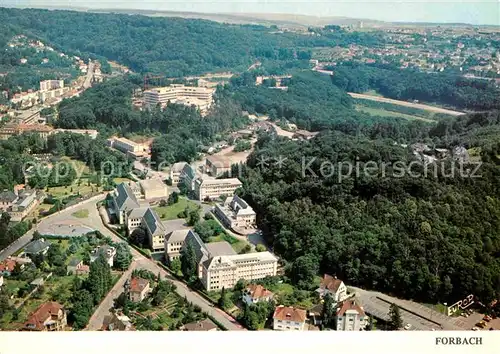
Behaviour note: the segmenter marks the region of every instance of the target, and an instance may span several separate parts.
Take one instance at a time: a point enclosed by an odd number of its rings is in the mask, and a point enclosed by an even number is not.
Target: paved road
[[[89,219],[85,220],[76,218],[71,215],[77,209],[86,209],[90,210],[95,209],[95,203],[99,200],[104,199],[105,195],[103,194],[92,198],[70,207],[56,214],[48,216],[40,221],[36,227],[31,230],[0,252],[0,261],[3,260],[25,246],[32,240],[33,232],[39,228],[51,228],[59,223],[70,221],[70,220],[75,221],[75,224],[85,224],[93,229],[92,225],[95,220]]]
[[[110,309],[114,306],[114,301],[124,290],[124,285],[128,278],[130,278],[132,272],[136,267],[136,262],[134,261],[131,265],[129,269],[125,272],[114,286],[106,296],[94,313],[91,317],[87,326],[85,329],[87,331],[96,331],[101,329],[102,327],[105,316],[110,314]]]
[[[154,261],[147,258],[134,249],[130,248],[137,268],[141,268],[149,270],[155,274],[160,274],[162,278],[166,278],[173,282],[177,288],[177,292],[180,296],[188,298],[187,300],[199,306],[206,312],[212,316],[229,330],[245,330],[237,321],[222,311],[212,307],[210,302],[206,300],[198,294],[190,289],[183,283],[174,278]],[[89,217],[92,221],[92,224],[95,229],[100,231],[103,235],[108,236],[115,242],[122,242],[124,241],[110,231],[104,226],[94,203],[94,208],[88,208],[89,212]],[[110,295],[114,298],[119,296],[120,292],[116,292]],[[98,318],[104,318],[105,315],[100,314]]]
[[[376,318],[380,318],[387,321],[389,320],[388,314],[391,303],[396,303],[400,308],[404,324],[410,324],[413,330],[431,331],[432,330],[465,330],[456,322],[456,318],[446,316],[420,304],[410,301],[398,299],[375,291],[369,291],[349,286],[355,292],[361,303],[365,311]],[[427,319],[422,318],[405,310],[405,308]],[[438,325],[430,321],[435,321],[441,325]]]
[[[351,97],[359,99],[365,99],[380,102],[393,104],[403,106],[425,110],[430,111],[437,113],[442,113],[455,116],[463,115],[466,113],[455,111],[449,110],[441,108],[423,104],[414,103],[403,101],[390,99],[382,97],[375,96],[355,93],[347,92]]]
[[[83,86],[84,89],[87,89],[91,87],[92,85],[92,80],[94,72],[94,63],[90,60],[89,59],[89,64],[87,69],[87,73]]]

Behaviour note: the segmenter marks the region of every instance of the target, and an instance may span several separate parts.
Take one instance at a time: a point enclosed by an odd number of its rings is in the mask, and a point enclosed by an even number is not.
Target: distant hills
[[[387,22],[369,19],[361,19],[342,17],[329,16],[325,17],[306,15],[269,13],[217,13],[185,12],[153,10],[105,8],[91,8],[71,6],[30,6],[33,8],[41,8],[53,10],[67,10],[100,13],[112,13],[133,14],[156,17],[175,17],[195,19],[202,19],[225,23],[236,24],[247,24],[264,25],[268,26],[275,25],[292,29],[299,29],[311,26],[340,25],[347,26],[351,25],[356,27],[362,23],[364,28],[414,27],[434,26],[459,27],[469,27],[474,25],[459,23],[445,23],[447,24],[433,23],[401,22]],[[475,27],[500,29],[500,26],[473,26]],[[8,7],[25,7],[23,6],[5,6]]]

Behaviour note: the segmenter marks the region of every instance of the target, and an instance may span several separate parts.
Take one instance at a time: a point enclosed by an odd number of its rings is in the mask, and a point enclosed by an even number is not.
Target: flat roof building
[[[210,156],[206,158],[205,168],[206,172],[207,173],[214,177],[218,177],[226,172],[230,172],[231,170],[231,160],[228,159],[223,157],[217,156]]]
[[[211,106],[213,101],[213,94],[216,89],[205,87],[194,87],[182,85],[172,85],[170,86],[150,89],[144,92],[144,105],[148,108],[153,108],[159,105],[164,108],[169,102],[187,105],[196,105],[203,115],[205,114]]]
[[[216,199],[222,196],[229,196],[233,195],[236,190],[242,186],[242,182],[238,178],[215,179],[205,179],[199,178],[194,181],[194,190],[197,197],[200,201]]]

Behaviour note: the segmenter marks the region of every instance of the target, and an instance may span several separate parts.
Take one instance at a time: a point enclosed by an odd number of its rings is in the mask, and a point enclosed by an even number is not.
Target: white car
[[[477,331],[480,329],[477,327],[473,327],[472,329],[473,331]]]
[[[410,330],[412,328],[411,324],[406,324],[404,327],[405,330]]]

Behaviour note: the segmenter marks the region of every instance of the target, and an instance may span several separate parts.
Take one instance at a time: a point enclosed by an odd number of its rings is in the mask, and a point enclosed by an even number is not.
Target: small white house
[[[321,282],[320,287],[316,291],[322,299],[326,294],[330,294],[333,298],[336,303],[340,302],[344,300],[348,297],[347,292],[347,288],[343,282],[343,281],[327,274],[325,274]]]
[[[273,299],[274,295],[272,292],[260,285],[254,284],[250,284],[245,290],[243,294],[243,301],[249,305],[255,304],[259,302],[267,301],[271,301]]]

